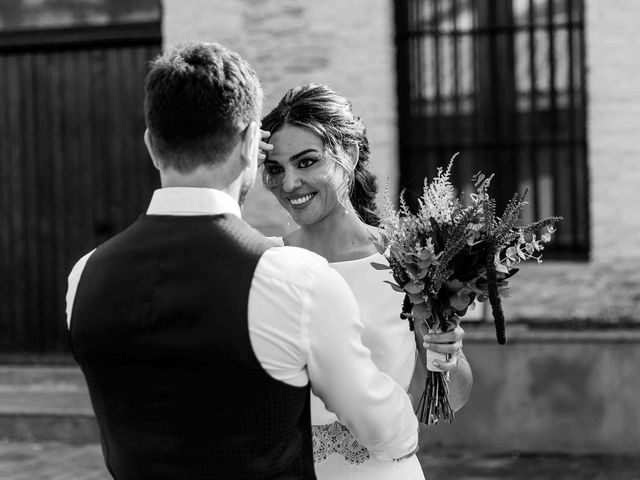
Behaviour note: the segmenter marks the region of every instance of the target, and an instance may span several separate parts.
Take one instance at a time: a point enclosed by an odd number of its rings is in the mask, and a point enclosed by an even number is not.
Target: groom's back
[[[74,301],[71,328],[72,350],[86,377],[103,438],[103,447],[107,465],[116,479],[313,478],[309,425],[308,387],[297,388],[275,380],[263,370],[251,347],[247,322],[249,290],[258,261],[268,246],[264,238],[233,215],[187,217],[145,216],[121,234],[97,249],[85,266]]]

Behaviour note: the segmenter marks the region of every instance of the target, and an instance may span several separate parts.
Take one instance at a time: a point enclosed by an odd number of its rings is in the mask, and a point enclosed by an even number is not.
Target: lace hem
[[[352,435],[348,428],[338,422],[331,423],[333,424],[319,425],[312,425],[314,463],[317,464],[324,462],[328,457],[334,453],[340,455],[350,464],[355,465],[363,463],[371,457],[366,447],[359,443]]]

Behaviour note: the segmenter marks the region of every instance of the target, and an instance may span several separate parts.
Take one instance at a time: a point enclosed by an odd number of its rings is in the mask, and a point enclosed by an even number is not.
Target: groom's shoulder
[[[302,248],[290,246],[275,246],[264,252],[261,261],[261,272],[267,275],[279,278],[290,283],[305,285],[316,282],[334,274],[326,259],[318,254]]]
[[[312,270],[329,268],[327,260],[323,257],[313,252],[303,248],[291,246],[276,246],[267,250],[265,254],[271,257],[273,261],[283,268],[300,268]]]

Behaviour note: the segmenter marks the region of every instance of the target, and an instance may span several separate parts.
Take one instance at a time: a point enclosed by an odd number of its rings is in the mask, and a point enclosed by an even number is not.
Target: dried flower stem
[[[488,294],[489,300],[492,310],[496,332],[497,342],[502,345],[506,343],[506,330],[504,313],[502,308],[501,301],[499,294],[494,259],[496,248],[492,242],[489,249],[486,258],[487,284]]]
[[[425,388],[416,410],[416,414],[420,422],[428,425],[433,424],[437,424],[439,419],[441,418],[450,423],[454,421],[455,415],[448,398],[449,392],[446,376],[443,372],[428,371],[425,383]]]
[[[414,320],[410,315],[412,308],[412,304],[409,298],[408,294],[405,294],[403,302],[401,314],[400,313],[400,318],[404,319],[408,319],[409,323],[409,327],[410,331],[414,331],[415,326],[414,325]]]

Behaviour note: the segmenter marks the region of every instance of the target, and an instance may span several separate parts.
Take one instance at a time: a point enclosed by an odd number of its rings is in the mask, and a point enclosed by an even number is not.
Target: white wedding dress
[[[362,259],[329,264],[342,275],[351,288],[358,302],[364,327],[362,341],[371,351],[373,361],[381,371],[389,375],[406,390],[409,386],[416,361],[415,335],[409,330],[407,322],[399,319],[404,295],[395,291],[383,281],[392,279],[388,270],[376,270],[371,266],[371,262],[388,264],[383,255],[376,254]],[[366,448],[357,442],[346,428],[338,422],[336,415],[326,409],[321,399],[312,394],[311,405],[315,468],[318,480],[424,480],[422,469],[415,455],[401,461],[381,461],[370,455]]]

